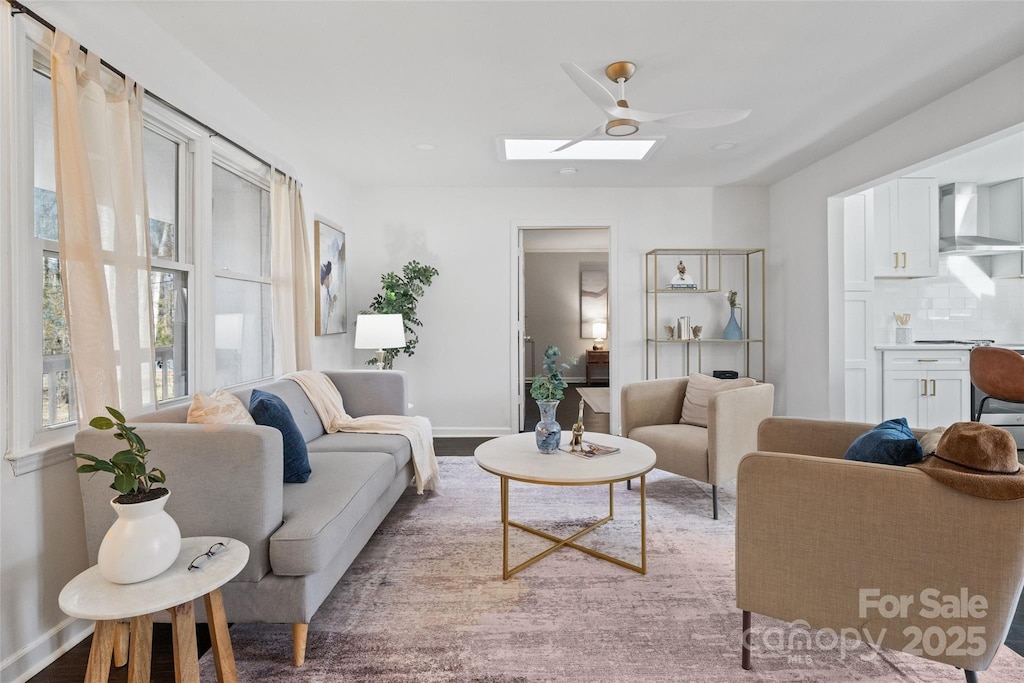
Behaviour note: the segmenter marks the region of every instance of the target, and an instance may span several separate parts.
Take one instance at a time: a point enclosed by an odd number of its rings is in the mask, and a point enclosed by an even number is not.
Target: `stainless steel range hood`
[[[1015,240],[992,236],[989,230],[980,230],[978,200],[978,188],[976,183],[954,183],[939,187],[939,250],[940,254],[993,255],[1003,253],[1024,251],[1024,241],[1021,240],[1019,219],[1016,226],[1016,231],[1011,233]]]

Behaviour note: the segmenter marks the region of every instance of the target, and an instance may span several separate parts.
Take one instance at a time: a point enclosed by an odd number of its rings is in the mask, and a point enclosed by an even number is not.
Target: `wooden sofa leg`
[[[967,683],[978,683],[978,677],[977,672],[970,670],[964,670]]]
[[[308,623],[293,623],[293,665],[298,667],[304,664],[307,643]]]
[[[744,610],[742,613],[742,635],[741,658],[741,665],[744,670],[751,670],[751,612]]]
[[[716,485],[712,485],[713,503],[713,519],[718,521],[718,493]]]

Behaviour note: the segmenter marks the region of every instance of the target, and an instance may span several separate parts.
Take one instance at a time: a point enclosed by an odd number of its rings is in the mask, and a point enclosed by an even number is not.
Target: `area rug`
[[[740,668],[740,620],[734,597],[734,485],[720,489],[721,520],[711,520],[710,487],[657,470],[648,476],[648,574],[644,576],[570,549],[561,549],[506,581],[501,578],[502,543],[498,478],[479,469],[471,457],[441,457],[443,491],[422,496],[407,495],[402,498],[310,623],[306,664],[301,669],[291,666],[291,630],[289,625],[237,624],[230,629],[240,680],[297,682],[358,681],[404,682],[477,681],[492,683],[539,681],[964,681],[962,671],[899,652],[873,652],[853,641],[831,642],[767,617],[754,616],[755,642],[792,642],[808,647],[755,652],[753,672]],[[558,535],[567,535],[606,513],[607,487],[550,487],[510,483],[510,517]],[[639,490],[616,485],[615,519],[584,538],[583,543],[633,562],[639,562]],[[1024,659],[1004,646],[981,681],[1024,681]],[[548,546],[546,540],[512,529],[511,562],[517,563]],[[210,652],[201,661],[203,678],[215,679]]]

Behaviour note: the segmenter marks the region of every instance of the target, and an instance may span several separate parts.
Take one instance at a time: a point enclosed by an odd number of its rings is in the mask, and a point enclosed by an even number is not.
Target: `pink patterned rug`
[[[710,487],[656,470],[648,478],[648,573],[646,577],[567,548],[560,550],[505,582],[501,578],[501,535],[498,478],[479,469],[471,457],[441,457],[443,492],[421,496],[403,496],[310,624],[306,665],[292,668],[290,625],[238,624],[230,629],[241,680],[426,682],[439,681],[517,682],[522,681],[964,681],[963,672],[900,652],[874,652],[853,641],[831,643],[775,620],[754,616],[755,642],[801,643],[810,649],[755,652],[753,672],[740,669],[740,615],[734,600],[734,485],[720,489],[721,520],[711,520]],[[566,536],[607,511],[607,487],[546,487],[510,483],[510,518]],[[633,562],[639,562],[638,490],[616,486],[615,519],[584,538],[582,543]],[[1024,681],[1024,659],[1004,646],[981,681]],[[548,546],[546,540],[512,529],[511,562],[517,563]],[[201,662],[203,678],[214,680],[211,652]]]

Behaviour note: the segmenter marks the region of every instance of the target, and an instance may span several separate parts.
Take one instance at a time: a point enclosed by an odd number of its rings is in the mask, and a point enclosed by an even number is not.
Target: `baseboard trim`
[[[433,433],[434,437],[448,438],[455,437],[495,437],[508,435],[514,433],[508,428],[495,427],[477,428],[462,428],[454,427],[442,428],[438,427],[433,429]]]
[[[5,659],[0,664],[0,679],[5,683],[24,683],[40,672],[94,632],[94,622],[68,617]],[[28,663],[39,650],[46,652],[34,663]],[[19,669],[19,663],[29,668]],[[74,631],[76,624],[81,630]]]

